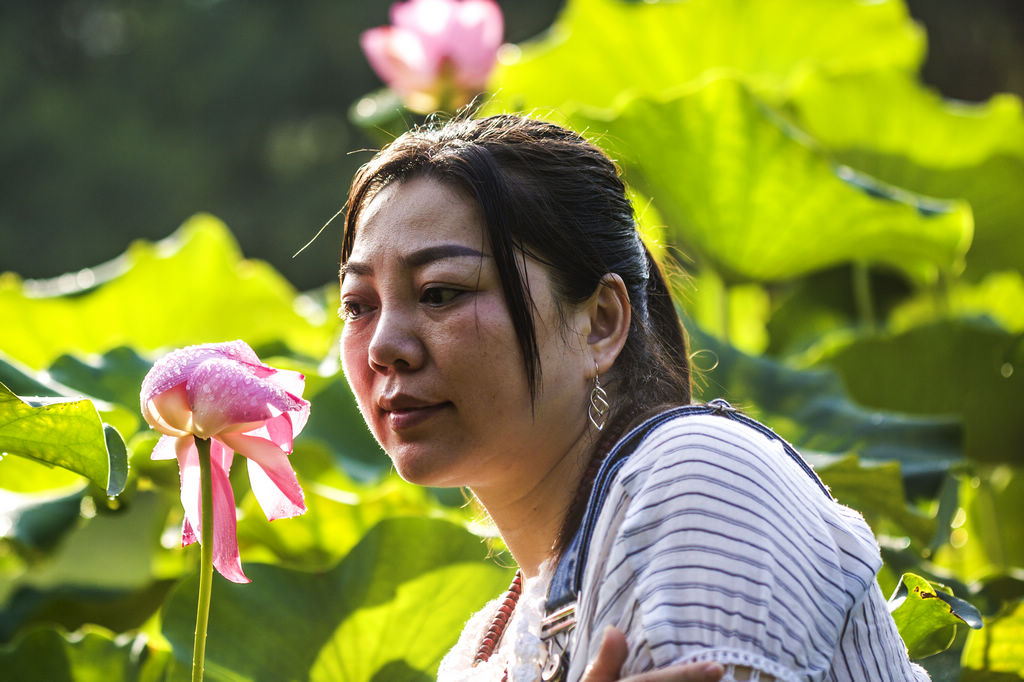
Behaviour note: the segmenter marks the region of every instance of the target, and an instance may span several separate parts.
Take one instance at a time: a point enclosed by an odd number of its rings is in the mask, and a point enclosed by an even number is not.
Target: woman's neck
[[[516,470],[514,480],[507,480],[493,486],[471,488],[474,494],[486,510],[526,578],[538,576],[542,563],[550,558],[565,519],[566,513],[575,496],[594,449],[593,438],[583,432],[571,448],[544,470]]]

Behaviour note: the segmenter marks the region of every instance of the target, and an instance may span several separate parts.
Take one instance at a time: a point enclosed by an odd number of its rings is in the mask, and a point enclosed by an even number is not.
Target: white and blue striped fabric
[[[615,625],[625,632],[631,649],[622,676],[685,662],[713,660],[738,670],[737,679],[818,680],[929,680],[926,671],[910,662],[874,576],[881,564],[877,543],[861,515],[833,501],[784,449],[783,443],[741,423],[716,415],[678,417],[656,428],[635,451],[617,475],[596,524],[583,576],[568,680],[578,680],[597,652],[605,626]]]

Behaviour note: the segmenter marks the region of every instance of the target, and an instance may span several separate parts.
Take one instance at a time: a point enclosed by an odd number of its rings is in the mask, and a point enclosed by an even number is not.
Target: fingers
[[[614,682],[619,679],[619,673],[628,653],[628,649],[625,636],[621,631],[612,626],[608,626],[604,631],[600,649],[594,660],[588,665],[581,682]]]

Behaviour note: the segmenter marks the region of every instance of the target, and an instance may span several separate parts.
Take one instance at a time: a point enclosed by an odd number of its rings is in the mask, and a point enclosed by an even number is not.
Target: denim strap
[[[560,558],[548,590],[546,610],[550,614],[560,610],[576,601],[582,580],[585,561],[596,522],[615,477],[628,458],[651,432],[664,423],[678,417],[709,414],[725,417],[749,426],[770,439],[781,442],[786,453],[817,485],[830,500],[831,494],[811,467],[792,446],[766,426],[741,413],[724,400],[716,399],[706,404],[680,406],[651,417],[627,432],[612,449],[603,462],[596,476],[580,526]]]

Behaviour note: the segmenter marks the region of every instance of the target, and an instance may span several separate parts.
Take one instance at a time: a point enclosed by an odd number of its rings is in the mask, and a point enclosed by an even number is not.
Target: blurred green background
[[[112,259],[135,239],[163,239],[196,211],[209,211],[230,225],[247,256],[268,260],[301,290],[316,287],[336,277],[339,227],[326,231],[314,248],[292,257],[340,207],[353,171],[370,156],[360,151],[377,145],[349,122],[347,110],[363,95],[381,86],[358,47],[359,32],[387,22],[388,2],[309,0],[291,3],[196,0],[150,3],[123,0],[5,1],[0,7],[0,270],[12,270],[27,278],[47,278]],[[921,77],[948,97],[981,101],[997,91],[1024,94],[1024,4],[1017,0],[910,0],[909,10],[928,32],[928,54]],[[502,1],[508,42],[519,42],[546,30],[564,3],[551,0]]]

